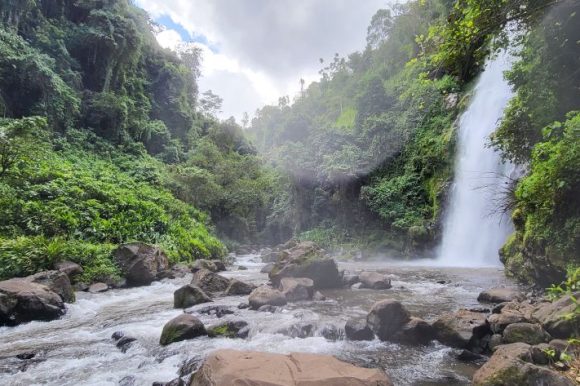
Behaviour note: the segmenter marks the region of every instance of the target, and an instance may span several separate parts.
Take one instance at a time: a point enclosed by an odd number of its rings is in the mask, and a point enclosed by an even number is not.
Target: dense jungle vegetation
[[[579,265],[580,235],[580,7],[574,0],[418,0],[377,12],[369,24],[366,49],[322,64],[321,78],[292,99],[281,96],[278,105],[260,108],[246,133],[233,119],[219,121],[214,114],[220,99],[210,94],[198,95],[200,52],[192,47],[175,54],[158,46],[147,14],[126,0],[0,0],[0,171],[0,278],[29,274],[63,258],[83,263],[87,280],[117,275],[108,254],[119,243],[136,240],[160,244],[174,261],[189,261],[202,257],[220,257],[239,243],[274,244],[295,236],[316,241],[327,247],[346,246],[348,251],[378,251],[406,258],[428,255],[438,243],[441,232],[441,217],[453,171],[456,119],[468,101],[470,88],[489,54],[508,44],[506,24],[518,31],[518,62],[507,76],[516,93],[490,142],[505,158],[522,165],[526,172],[507,194],[501,206],[512,214],[515,231],[500,253],[508,271],[523,280],[545,283],[561,280],[567,267]]]

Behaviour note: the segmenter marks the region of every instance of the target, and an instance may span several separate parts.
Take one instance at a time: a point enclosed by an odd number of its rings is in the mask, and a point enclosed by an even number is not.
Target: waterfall
[[[483,266],[500,265],[498,251],[511,231],[511,223],[508,217],[502,218],[502,214],[494,212],[498,197],[507,182],[505,176],[513,172],[514,166],[502,163],[499,154],[486,146],[490,134],[494,132],[506,106],[513,94],[511,89],[502,74],[511,67],[514,58],[505,50],[489,60],[484,70],[477,81],[470,104],[460,118],[454,176],[454,182],[451,190],[443,225],[443,234],[439,254],[438,263],[445,266]]]

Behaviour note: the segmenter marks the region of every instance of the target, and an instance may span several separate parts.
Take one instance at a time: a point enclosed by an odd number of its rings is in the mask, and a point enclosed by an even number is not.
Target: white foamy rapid
[[[510,69],[514,57],[507,51],[503,51],[495,57],[489,60],[475,87],[472,99],[467,109],[460,118],[455,169],[455,177],[443,226],[442,244],[439,251],[438,264],[445,266],[491,266],[500,264],[498,251],[511,231],[511,224],[508,218],[502,218],[502,214],[496,210],[497,200],[507,181],[506,176],[513,172],[513,166],[501,162],[499,154],[492,149],[486,146],[490,134],[494,132],[506,106],[513,93],[503,75],[505,71]]]

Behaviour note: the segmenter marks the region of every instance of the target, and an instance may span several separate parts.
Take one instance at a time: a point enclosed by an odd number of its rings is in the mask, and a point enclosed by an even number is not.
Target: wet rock
[[[54,265],[54,269],[58,271],[62,272],[68,276],[70,280],[71,279],[77,276],[82,274],[84,271],[82,267],[78,264],[70,261],[60,261],[62,262],[58,262]]]
[[[249,303],[241,303],[238,305],[238,309],[246,309],[250,308],[250,307]]]
[[[375,272],[362,272],[359,276],[360,281],[362,284],[361,288],[365,288],[378,290],[383,289],[387,289],[391,288],[391,280],[385,275]]]
[[[366,319],[351,319],[346,322],[344,330],[345,330],[345,335],[348,340],[359,341],[366,341],[374,339],[374,334],[368,325]]]
[[[78,282],[73,285],[73,289],[76,291],[81,292],[87,292],[89,288],[89,285],[85,283],[81,282]]]
[[[325,324],[319,331],[320,335],[322,336],[326,339],[331,341],[344,340],[345,334],[344,330],[337,326],[332,324]]]
[[[270,272],[269,277],[275,286],[279,286],[282,278],[287,277],[303,277],[312,279],[316,288],[336,288],[342,286],[342,279],[335,261],[327,257],[322,249],[312,242],[303,242],[290,249],[283,251],[282,255],[275,265],[274,269]]]
[[[193,373],[198,370],[204,360],[200,357],[194,357],[184,361],[181,365],[179,370],[178,373],[180,377],[184,377]]]
[[[503,333],[503,342],[508,344],[510,343],[523,342],[532,345],[549,342],[551,340],[551,336],[538,324],[526,323],[513,323],[506,327]]]
[[[135,376],[131,375],[127,375],[120,380],[118,384],[120,386],[135,386],[136,384],[136,380]]]
[[[17,278],[0,282],[0,326],[5,325],[13,326],[18,324],[35,320],[53,320],[58,318],[66,312],[65,306],[61,297],[46,286],[24,279]]]
[[[295,301],[308,300],[312,299],[314,290],[314,283],[312,279],[306,278],[292,278],[286,277],[281,279],[280,284],[280,290],[285,296],[287,301]]]
[[[222,305],[210,305],[212,306],[208,306],[198,309],[197,312],[201,314],[213,315],[217,317],[218,318],[220,318],[226,315],[233,314],[234,314],[234,312],[230,307]]]
[[[228,287],[230,283],[230,280],[218,274],[212,272],[206,269],[201,269],[195,272],[191,283],[201,288],[205,292],[211,294],[216,294],[225,291]]]
[[[89,285],[88,292],[95,294],[93,293],[101,293],[107,291],[108,291],[109,287],[107,284],[99,282]]]
[[[400,302],[389,299],[375,303],[367,316],[367,323],[369,327],[380,340],[391,340],[396,333],[408,322],[410,321],[410,315],[409,313]]]
[[[28,360],[32,359],[36,356],[36,352],[22,352],[24,353],[17,354],[16,357],[17,358],[21,360]]]
[[[262,305],[264,306],[260,306],[257,310],[259,312],[263,312],[276,313],[279,309],[279,307],[271,305]]]
[[[245,266],[242,265],[238,266],[238,270],[247,270],[249,269]]]
[[[27,277],[25,279],[35,283],[43,285],[47,287],[52,291],[59,295],[64,302],[69,303],[73,303],[75,300],[75,294],[69,278],[64,272],[55,270],[51,271],[43,271]]]
[[[249,331],[248,323],[242,320],[236,321],[228,321],[217,325],[211,326],[207,328],[207,332],[209,337],[241,338],[243,339],[247,338]]]
[[[508,288],[496,287],[484,291],[479,294],[477,300],[481,302],[494,303],[501,303],[505,302],[518,301],[523,300],[524,296],[519,290],[512,288]]]
[[[480,339],[486,335],[491,334],[489,327],[486,322],[486,316],[482,313],[469,311],[464,309],[453,313],[447,313],[441,316],[438,320],[433,323],[437,340],[446,345],[451,347],[474,350],[478,345]]]
[[[167,256],[157,247],[143,243],[136,242],[121,245],[112,253],[114,261],[118,265],[127,281],[127,286],[137,286],[148,285],[152,282],[157,279],[159,274],[164,271],[169,269],[169,262]]]
[[[537,306],[532,313],[532,317],[538,321],[547,332],[551,334],[555,338],[559,338],[566,339],[572,336],[578,336],[580,333],[580,313],[574,312],[576,304],[572,297],[577,300],[576,302],[580,301],[580,291],[570,296],[565,296],[553,302],[542,303]]]
[[[160,339],[160,344],[164,346],[176,342],[195,338],[200,336],[207,335],[206,329],[201,321],[193,316],[188,314],[182,314],[171,320],[164,326]]]
[[[131,347],[132,343],[133,342],[137,340],[137,339],[131,336],[123,336],[117,341],[116,346],[118,348],[124,353]]]
[[[236,279],[231,279],[229,286],[225,289],[224,295],[228,296],[241,295],[248,295],[256,288],[254,285],[243,282]]]
[[[275,265],[274,263],[269,263],[262,267],[263,268],[259,271],[262,273],[264,273],[269,274],[273,269]]]
[[[174,308],[187,308],[199,304],[203,303],[212,302],[212,299],[202,290],[199,287],[189,284],[183,286],[174,292]]]
[[[169,382],[155,382],[151,385],[154,386],[186,386],[186,381],[180,378],[176,378]]]
[[[477,354],[465,349],[463,349],[455,356],[457,360],[464,362],[485,362],[486,358],[483,355]]]
[[[227,350],[217,350],[210,354],[200,369],[192,378],[190,386],[218,385],[222,386],[245,385],[261,386],[282,385],[355,386],[392,386],[391,382],[382,370],[361,368],[338,360],[332,356],[302,353],[295,353],[287,355],[260,352]]]
[[[221,260],[213,259],[215,260],[211,260],[211,261],[214,265],[216,268],[218,273],[219,272],[226,271],[226,267],[225,263]]]
[[[249,304],[252,309],[256,310],[265,305],[278,306],[283,306],[287,304],[287,300],[283,293],[275,289],[265,286],[261,286],[256,289],[250,294],[249,299]]]
[[[312,297],[313,300],[316,301],[323,301],[327,300],[327,297],[320,292],[318,291],[316,291]]]
[[[125,334],[123,331],[117,331],[113,333],[111,337],[113,340],[117,341],[126,335]]]
[[[391,339],[395,342],[412,345],[428,345],[433,339],[434,341],[436,335],[435,330],[429,323],[419,318],[411,317],[411,319],[401,327],[399,331],[397,331]]]
[[[195,260],[190,270],[194,273],[198,271],[203,269],[208,270],[212,272],[218,272],[218,269],[215,263],[212,261],[204,259],[197,259],[199,260]]]
[[[311,323],[301,322],[302,323],[297,323],[288,327],[279,330],[276,332],[292,338],[298,338],[302,339],[307,338],[313,336],[315,329],[315,325]]]
[[[535,365],[531,354],[529,345],[522,343],[512,343],[514,344],[503,345],[498,347],[490,359],[473,375],[473,385],[478,386],[530,385],[573,386],[574,382],[552,370],[546,367]]]
[[[344,273],[342,277],[342,282],[344,286],[349,287],[350,287],[355,284],[360,282],[359,275],[347,273]]]

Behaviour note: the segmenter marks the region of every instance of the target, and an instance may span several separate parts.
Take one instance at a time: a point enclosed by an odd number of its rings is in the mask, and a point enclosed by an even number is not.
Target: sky
[[[277,102],[280,96],[288,95],[292,98],[300,90],[300,78],[305,79],[306,84],[319,79],[318,72],[322,66],[318,59],[323,58],[327,64],[337,52],[342,56],[364,49],[367,27],[373,14],[379,9],[387,6],[392,0],[136,0],[137,4],[148,12],[154,21],[165,27],[164,31],[158,34],[157,39],[162,46],[173,49],[182,42],[195,42],[203,51],[202,75],[199,81],[200,92],[210,89],[224,99],[220,118],[235,117],[239,123],[245,111],[252,117],[257,108]]]

